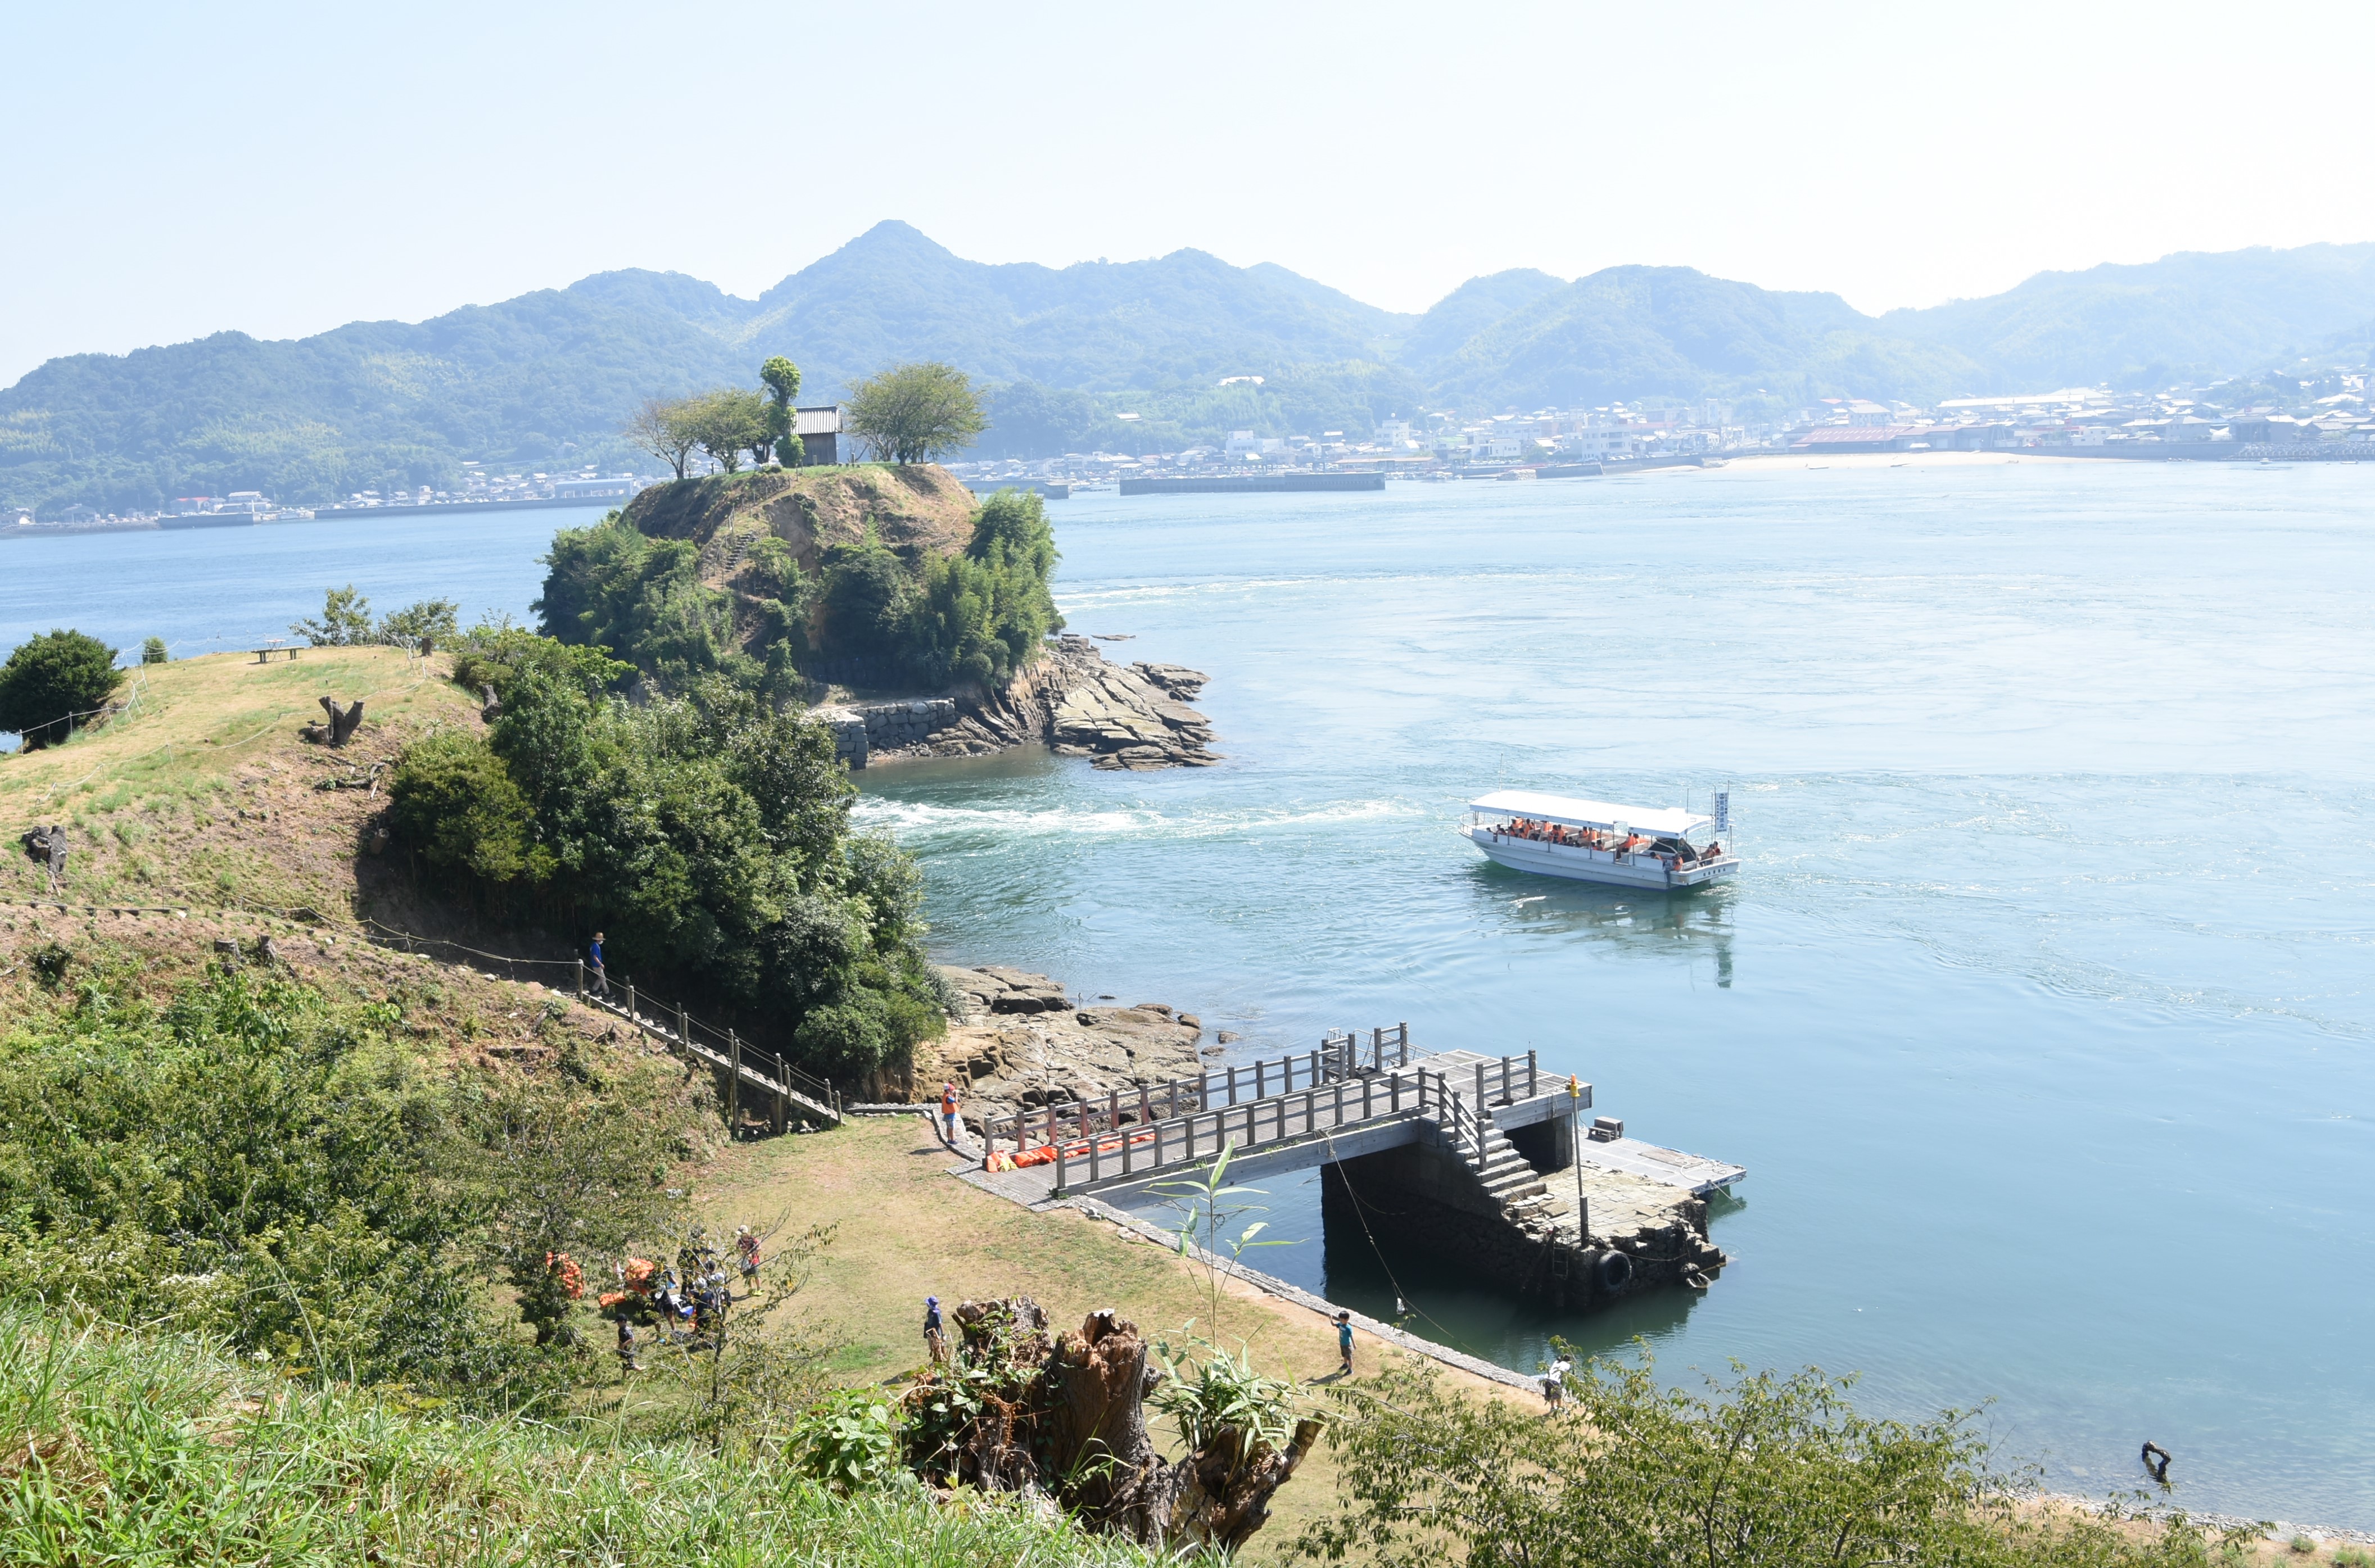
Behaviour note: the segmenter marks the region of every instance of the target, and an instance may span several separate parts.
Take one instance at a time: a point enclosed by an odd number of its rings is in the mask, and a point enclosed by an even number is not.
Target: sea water
[[[858,816],[919,853],[940,955],[1049,971],[1083,996],[1171,1002],[1246,1037],[1237,1053],[1309,1050],[1325,1030],[1409,1020],[1418,1047],[1539,1053],[1642,1138],[1743,1164],[1751,1174],[1711,1222],[1732,1264],[1705,1296],[1663,1291],[1597,1317],[1554,1315],[1363,1232],[1324,1234],[1311,1177],[1264,1181],[1275,1247],[1247,1261],[1383,1317],[1407,1300],[1412,1329],[1530,1371],[1555,1336],[1684,1378],[1743,1363],[1861,1373],[1860,1401],[1898,1415],[1983,1404],[1988,1431],[2073,1491],[2133,1486],[2143,1440],[2170,1448],[2188,1506],[2375,1528],[2375,1237],[2364,1209],[2375,1183],[2375,812],[2369,812],[2375,488],[2365,468],[2026,464],[2001,467],[1728,470],[1314,496],[1082,498],[1053,504],[1071,629],[1117,636],[1107,654],[1202,668],[1222,767],[1118,775],[1036,753],[868,770]],[[132,649],[150,632],[188,647],[254,646],[351,580],[383,608],[435,595],[525,617],[551,532],[600,510],[0,541],[0,642],[73,624]],[[1728,783],[1743,869],[1735,884],[1673,897],[1554,883],[1492,867],[1453,833],[1473,795],[1502,785],[1702,808]]]
[[[1392,487],[1381,494],[1080,499],[1056,503],[1065,615],[1113,656],[1201,668],[1223,766],[1121,774],[1038,754],[870,769],[860,815],[922,855],[935,945],[947,958],[1046,970],[1081,994],[1169,1002],[1244,1036],[1238,1054],[1308,1050],[1327,1030],[1409,1021],[1416,1046],[1524,1054],[1585,1079],[1634,1136],[1747,1167],[1711,1234],[1734,1261],[1704,1296],[1668,1290],[1597,1316],[1555,1314],[1361,1230],[1322,1233],[1315,1176],[1264,1181],[1272,1246],[1247,1261],[1380,1317],[1527,1371],[1558,1336],[1596,1352],[1650,1355],[1675,1379],[1743,1363],[1861,1373],[1860,1400],[1892,1414],[1983,1405],[1987,1430],[2071,1491],[2133,1486],[2145,1438],[2172,1450],[2188,1505],[2375,1527],[2375,849],[2368,778],[2375,755],[2375,481],[2361,468],[2028,465],[1713,471],[1568,482]],[[1493,867],[1456,834],[1467,799],[1500,785],[1703,809],[1728,784],[1742,872],[1730,886],[1674,896],[1558,883]]]

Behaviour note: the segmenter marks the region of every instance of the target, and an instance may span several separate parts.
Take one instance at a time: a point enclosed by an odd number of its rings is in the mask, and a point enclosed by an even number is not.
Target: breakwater
[[[1383,490],[1386,479],[1382,474],[1321,473],[1301,474],[1217,476],[1199,477],[1126,477],[1119,482],[1119,493],[1124,496],[1275,492],[1346,491]]]

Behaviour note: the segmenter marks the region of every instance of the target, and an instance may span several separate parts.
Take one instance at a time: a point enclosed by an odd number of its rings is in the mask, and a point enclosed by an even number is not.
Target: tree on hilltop
[[[638,450],[648,453],[669,465],[678,479],[684,479],[691,453],[700,444],[699,433],[688,416],[696,400],[651,397],[643,402],[621,427],[621,434]]]
[[[767,394],[767,429],[776,462],[787,467],[798,466],[805,458],[804,446],[795,429],[794,410],[801,379],[798,366],[781,355],[770,357],[761,367],[760,375]]]
[[[756,464],[765,464],[772,446],[768,399],[759,392],[731,387],[716,389],[692,399],[687,417],[690,430],[705,454],[728,474],[739,471],[742,453],[750,451]]]
[[[116,650],[77,631],[54,630],[18,645],[0,669],[0,730],[19,733],[25,750],[36,749],[72,737],[74,718],[101,708],[123,678],[114,666]]]
[[[861,382],[853,389],[846,417],[847,428],[880,458],[901,465],[930,461],[969,447],[987,426],[977,397],[966,374],[941,361],[898,364]]]

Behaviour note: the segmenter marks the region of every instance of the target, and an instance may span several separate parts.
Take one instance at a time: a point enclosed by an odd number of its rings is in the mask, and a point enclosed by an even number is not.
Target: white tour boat
[[[1740,863],[1719,841],[1730,831],[1728,791],[1716,794],[1714,816],[1698,816],[1683,809],[1633,807],[1528,791],[1495,791],[1471,802],[1471,824],[1459,831],[1493,861],[1520,871],[1646,890],[1683,890],[1732,878]]]

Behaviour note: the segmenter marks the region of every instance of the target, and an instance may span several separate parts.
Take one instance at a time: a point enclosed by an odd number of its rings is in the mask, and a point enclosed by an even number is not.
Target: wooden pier
[[[1584,1117],[1593,1105],[1591,1084],[1542,1072],[1537,1055],[1491,1056],[1462,1050],[1413,1055],[1406,1024],[1328,1036],[1316,1050],[1034,1107],[987,1124],[982,1168],[966,1178],[1028,1205],[1092,1196],[1120,1200],[1210,1165],[1229,1149],[1233,1181],[1320,1168],[1324,1214],[1389,1217],[1402,1242],[1435,1248],[1514,1290],[1584,1307],[1666,1283],[1705,1288],[1728,1259],[1707,1237],[1707,1197],[1743,1179],[1743,1168],[1625,1138],[1619,1123]],[[1390,1198],[1381,1208],[1360,1193]]]

